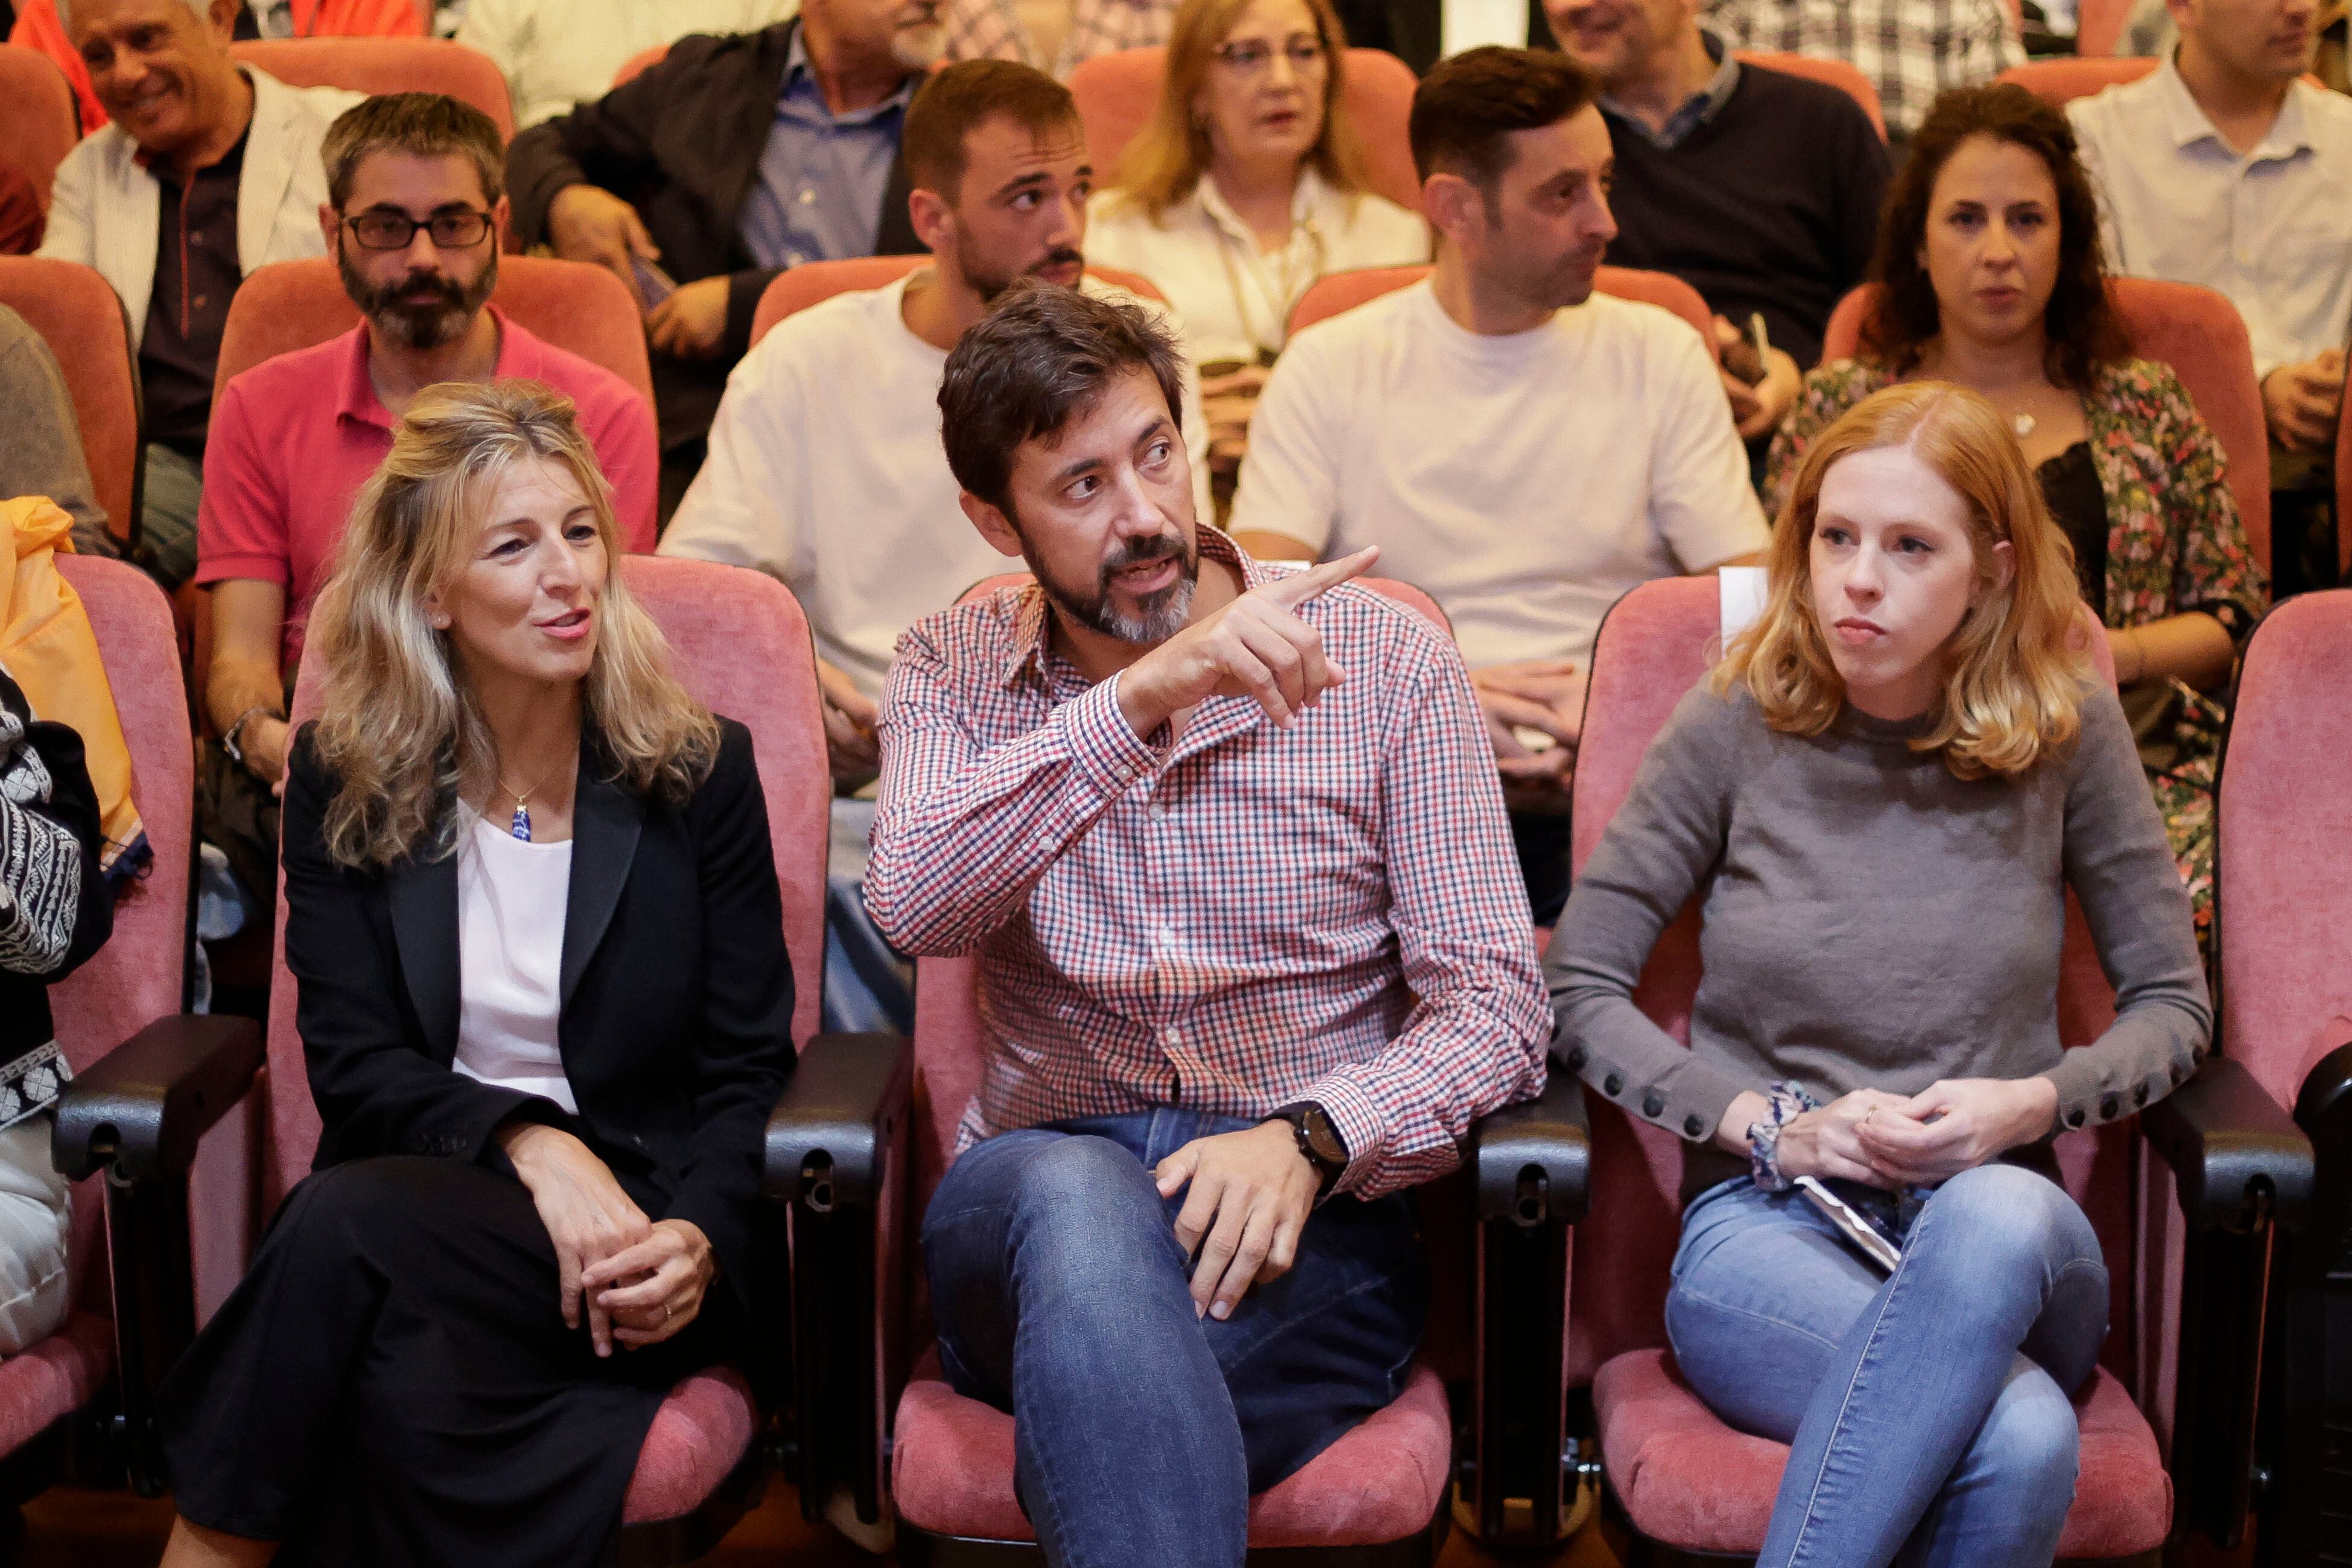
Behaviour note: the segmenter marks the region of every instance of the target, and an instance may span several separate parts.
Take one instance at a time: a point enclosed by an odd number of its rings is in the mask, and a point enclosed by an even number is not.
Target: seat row
[[[2108,1351],[2078,1405],[2084,1462],[2063,1556],[2152,1564],[2167,1541],[2191,1530],[2228,1543],[2255,1517],[2267,1561],[2316,1562],[2329,1524],[2327,1423],[2345,1419],[2329,1266],[2352,1229],[2352,981],[2331,944],[2352,906],[2352,591],[2308,595],[2276,610],[2251,639],[2221,790],[2221,997],[2217,1058],[2148,1114],[2061,1142],[2066,1180],[2117,1266]],[[1479,1123],[1460,1173],[1423,1194],[1440,1306],[1404,1395],[1253,1506],[1253,1547],[1359,1563],[1429,1563],[1456,1511],[1489,1541],[1545,1543],[1573,1525],[1580,1480],[1595,1475],[1639,1562],[1754,1552],[1786,1451],[1721,1426],[1675,1373],[1661,1321],[1677,1206],[1678,1150],[1557,1070],[1544,1096]],[[68,557],[61,566],[89,609],[121,710],[157,861],[121,907],[114,942],[55,993],[59,1036],[77,1071],[57,1121],[58,1166],[80,1181],[78,1307],[58,1336],[0,1366],[0,1481],[23,1496],[62,1471],[74,1438],[100,1435],[146,1491],[167,1484],[152,1433],[154,1391],[197,1327],[233,1286],[259,1226],[308,1164],[319,1134],[294,1021],[297,985],[279,960],[268,1036],[241,1020],[182,1017],[188,940],[191,751],[163,596],[129,566]],[[819,1035],[819,986],[803,986],[793,1027],[802,1066],[769,1125],[766,1179],[794,1258],[790,1370],[767,1380],[700,1373],[675,1389],[647,1437],[625,1502],[625,1562],[686,1562],[713,1544],[759,1494],[766,1415],[782,1410],[804,1512],[897,1535],[902,1561],[999,1563],[1030,1549],[1012,1480],[1012,1418],[952,1393],[930,1353],[910,1223],[945,1168],[982,1058],[970,960],[922,960],[914,1037]],[[755,573],[701,563],[629,558],[629,586],[661,622],[693,694],[754,732],[795,972],[821,974],[827,773],[807,625],[787,589]],[[1633,590],[1602,626],[1576,782],[1576,861],[1591,853],[1657,727],[1705,668],[1720,622],[1711,583],[1675,578]],[[1696,910],[1662,940],[1639,995],[1654,1020],[1681,1037],[1700,968]],[[2113,1004],[2077,916],[2071,919],[2059,1016],[2069,1047],[2096,1037]],[[1390,584],[1393,595],[1443,623],[1426,596]]]

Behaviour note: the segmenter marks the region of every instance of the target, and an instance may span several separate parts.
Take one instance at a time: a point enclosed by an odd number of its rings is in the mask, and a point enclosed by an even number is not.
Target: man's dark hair
[[[331,125],[320,145],[331,204],[340,214],[347,200],[359,162],[373,152],[399,151],[425,158],[463,153],[474,163],[480,179],[486,205],[494,205],[504,193],[504,154],[497,125],[484,111],[446,95],[422,91],[372,96],[341,114]]]
[[[1020,62],[1002,59],[972,59],[956,63],[932,75],[917,92],[908,110],[901,137],[901,153],[912,184],[953,202],[967,164],[966,139],[971,131],[1001,115],[1038,136],[1081,128],[1075,100],[1068,89],[1045,73]]]
[[[1559,52],[1486,46],[1468,50],[1438,63],[1418,85],[1409,115],[1409,139],[1417,174],[1425,182],[1433,173],[1450,173],[1466,179],[1489,198],[1510,159],[1508,134],[1556,125],[1598,100],[1599,79],[1581,64]]]
[[[1183,359],[1174,339],[1155,315],[1139,304],[1096,299],[1073,289],[1024,279],[1006,292],[993,311],[968,331],[949,356],[939,395],[943,444],[950,469],[962,489],[1012,516],[1008,489],[1016,449],[1024,442],[1055,435],[1093,409],[1108,385],[1124,374],[1139,369],[1152,374],[1166,400],[1172,426],[1181,419]]]
[[[2020,147],[2040,159],[2052,177],[2057,199],[2058,268],[2045,312],[2045,373],[2056,384],[2087,392],[2100,366],[2129,357],[2129,340],[2107,295],[2097,200],[2068,116],[2017,83],[1993,83],[1948,90],[1939,96],[1909,143],[1907,155],[1885,195],[1872,274],[1885,290],[1861,331],[1861,346],[1904,374],[1916,368],[1940,329],[1940,310],[1933,282],[1919,257],[1927,231],[1934,187],[1948,160],[1963,143],[1980,135]]]

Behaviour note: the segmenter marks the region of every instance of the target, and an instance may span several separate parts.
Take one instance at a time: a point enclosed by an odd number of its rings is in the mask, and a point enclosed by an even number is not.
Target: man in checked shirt
[[[1463,661],[1444,632],[1360,584],[1374,549],[1297,573],[1259,564],[1197,518],[1176,413],[1182,364],[1167,333],[1135,307],[1035,285],[1016,291],[950,354],[940,395],[944,445],[973,526],[1038,580],[920,621],[900,641],[879,720],[883,786],[865,894],[880,929],[912,954],[978,953],[986,1065],[922,1233],[944,1366],[954,1387],[1014,1413],[1019,1491],[1050,1563],[1237,1566],[1244,1559],[1248,1496],[1288,1476],[1402,1388],[1428,1294],[1409,1188],[1450,1168],[1474,1118],[1540,1089],[1549,1022],[1492,755]]]

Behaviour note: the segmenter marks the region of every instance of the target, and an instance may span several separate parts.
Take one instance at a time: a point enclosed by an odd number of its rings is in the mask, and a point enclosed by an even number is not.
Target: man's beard
[[[1081,595],[1056,581],[1030,549],[1024,553],[1045,596],[1070,620],[1113,639],[1135,645],[1153,645],[1168,639],[1188,624],[1198,579],[1199,555],[1197,538],[1186,542],[1171,532],[1132,541],[1101,565],[1092,595]],[[1129,616],[1113,606],[1111,578],[1119,572],[1173,557],[1181,563],[1175,582],[1143,597],[1138,615]]]
[[[960,232],[957,243],[957,267],[968,286],[974,289],[983,304],[992,304],[1016,282],[1016,276],[992,269],[980,258],[969,235]],[[1047,253],[1018,276],[1037,276],[1051,268],[1067,266],[1084,266],[1083,252],[1074,247],[1063,247]]]
[[[497,269],[496,251],[469,287],[444,275],[409,273],[395,283],[380,286],[370,284],[338,247],[338,267],[346,292],[365,316],[403,347],[422,352],[441,348],[463,336],[496,289]],[[421,304],[400,297],[419,288],[432,289],[435,298]]]

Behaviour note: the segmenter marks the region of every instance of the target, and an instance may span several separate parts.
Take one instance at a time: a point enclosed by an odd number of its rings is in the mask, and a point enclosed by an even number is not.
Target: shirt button
[[[797,199],[801,205],[813,205],[816,198],[816,194],[813,188],[804,187],[799,192]]]
[[[208,306],[208,295],[205,293],[199,293],[194,296],[193,302],[194,306],[200,309]]]
[[[1163,1046],[1172,1047],[1181,1044],[1181,1038],[1180,1030],[1172,1027],[1163,1028],[1160,1034],[1160,1040]]]
[[[1169,813],[1163,803],[1154,800],[1147,808],[1149,816],[1156,821],[1164,820]]]

